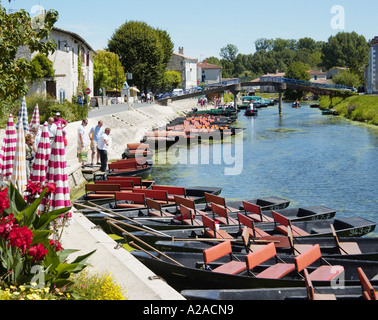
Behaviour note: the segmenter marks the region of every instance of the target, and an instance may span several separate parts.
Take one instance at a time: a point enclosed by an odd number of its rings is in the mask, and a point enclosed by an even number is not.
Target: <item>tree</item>
[[[14,102],[27,93],[28,89],[27,82],[31,81],[32,77],[33,66],[32,62],[22,58],[17,58],[18,49],[22,46],[26,46],[31,53],[38,52],[46,55],[55,51],[56,47],[54,40],[46,40],[48,37],[54,24],[58,20],[58,15],[57,11],[51,10],[42,15],[33,18],[33,22],[28,12],[21,10],[7,15],[5,8],[0,5],[0,75],[0,104],[4,104],[2,110],[5,111],[5,106]]]
[[[343,67],[352,68],[356,71],[367,63],[368,57],[369,46],[364,36],[359,35],[355,32],[348,33],[346,32],[339,32],[336,36],[332,36],[329,38],[327,43],[325,43],[322,49],[322,64],[324,68],[328,70],[334,67]]]
[[[181,76],[180,72],[173,70],[168,70],[164,73],[163,82],[163,86],[165,90],[170,91],[171,91],[179,86],[182,80],[181,81]]]
[[[231,44],[227,44],[225,47],[221,48],[220,52],[220,56],[224,59],[230,62],[233,62],[236,58],[238,52],[238,48],[235,45]]]
[[[344,70],[346,71],[340,71],[335,75],[333,76],[332,81],[335,84],[339,85],[343,85],[356,88],[362,84],[362,83],[358,75],[349,70]]]
[[[94,89],[96,93],[100,88],[104,88],[108,90],[117,88],[119,90],[122,88],[126,78],[124,70],[120,61],[119,56],[111,52],[104,50],[99,50],[96,52],[96,56],[94,60]]]
[[[54,78],[54,72],[52,60],[51,62],[46,55],[41,53],[38,53],[31,61],[32,67],[31,80],[34,81],[38,79],[45,78]]]
[[[300,61],[296,61],[291,64],[288,68],[286,72],[285,77],[288,78],[308,81],[311,77],[308,71],[310,68],[310,66]],[[286,89],[284,95],[286,99],[300,99],[304,96],[304,92],[301,90]]]
[[[129,21],[120,26],[114,33],[108,43],[108,50],[112,52],[116,53],[120,56],[120,60],[126,73],[133,73],[133,78],[132,83],[143,90],[161,85],[166,68],[172,53],[173,47],[170,37],[165,31],[159,30],[151,27],[144,22],[134,21]]]

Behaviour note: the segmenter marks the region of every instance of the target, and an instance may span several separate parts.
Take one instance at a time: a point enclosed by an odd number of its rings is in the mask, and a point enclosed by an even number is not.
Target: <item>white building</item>
[[[172,56],[168,64],[167,69],[172,70],[178,71],[181,75],[182,80],[181,85],[181,89],[189,89],[197,87],[197,64],[198,60],[190,57],[184,56],[183,51],[183,47],[179,47],[179,53],[172,53]]]
[[[367,66],[365,68],[365,89],[366,93],[371,94],[378,94],[378,65],[377,61],[378,55],[377,56],[378,50],[378,37],[376,37],[372,40],[371,45],[369,51],[369,58]]]
[[[210,84],[214,83],[218,83],[222,81],[222,67],[221,67],[217,65],[211,64],[205,60],[201,63],[197,63],[197,77],[198,83]]]
[[[49,39],[53,39],[57,46],[56,51],[47,57],[53,62],[54,75],[54,80],[50,79],[43,79],[34,83],[29,86],[29,94],[36,92],[45,93],[57,98],[61,102],[65,99],[71,100],[72,96],[76,97],[81,89],[78,89],[79,81],[79,63],[81,63],[81,71],[84,83],[92,92],[94,88],[93,73],[93,60],[96,52],[93,49],[82,37],[75,33],[54,27],[51,32]],[[34,53],[28,58],[32,59],[37,53]]]

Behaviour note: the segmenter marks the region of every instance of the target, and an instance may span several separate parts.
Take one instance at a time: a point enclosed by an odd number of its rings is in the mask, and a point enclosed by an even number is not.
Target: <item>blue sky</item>
[[[56,9],[59,13],[59,19],[55,26],[80,34],[95,50],[105,48],[114,31],[124,23],[131,20],[143,21],[151,26],[165,30],[169,33],[174,44],[174,50],[178,53],[178,47],[184,47],[184,55],[202,60],[210,56],[219,57],[220,49],[228,44],[235,44],[240,53],[246,54],[253,53],[255,49],[254,43],[257,38],[273,38],[296,39],[307,37],[324,41],[341,31],[349,32],[354,31],[364,36],[369,40],[378,34],[378,20],[375,16],[378,11],[378,1],[372,0],[318,0],[314,1],[302,0],[270,0],[266,1],[244,0],[233,1],[217,0],[193,0],[189,1],[177,0],[112,0],[104,1],[94,0],[90,1],[78,0],[14,0],[9,4],[7,0],[2,0],[2,5],[6,8],[18,9],[22,8],[31,12],[34,5],[39,5],[46,9]],[[331,8],[336,5],[341,5],[344,11],[344,29],[336,29],[331,26],[332,21],[340,22],[335,15],[342,12],[331,13]]]

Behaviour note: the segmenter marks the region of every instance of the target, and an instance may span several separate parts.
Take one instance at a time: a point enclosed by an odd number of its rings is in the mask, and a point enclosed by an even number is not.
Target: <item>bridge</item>
[[[235,106],[237,105],[236,100],[236,95],[241,91],[243,87],[266,86],[273,86],[279,94],[279,107],[281,113],[282,97],[282,93],[287,89],[301,90],[307,92],[311,92],[317,95],[327,95],[331,97],[338,96],[353,95],[356,90],[352,87],[332,84],[324,84],[308,81],[279,77],[267,77],[269,76],[260,78],[260,80],[253,80],[246,81],[247,78],[234,79],[213,84],[205,85],[201,91],[185,90],[183,95],[168,97],[155,101],[163,105],[167,105],[169,99],[172,101],[200,97],[198,96],[214,93],[220,93],[226,91],[231,91],[235,97]]]

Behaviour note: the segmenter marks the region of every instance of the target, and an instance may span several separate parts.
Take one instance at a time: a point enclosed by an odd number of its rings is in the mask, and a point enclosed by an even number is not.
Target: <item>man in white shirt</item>
[[[48,120],[48,129],[50,141],[50,143],[51,147],[53,142],[54,142],[55,136],[57,132],[57,127],[55,123],[54,124],[54,119],[53,117],[49,117]]]
[[[97,146],[100,153],[100,160],[101,162],[100,171],[104,172],[106,171],[108,158],[107,151],[109,148],[110,142],[110,138],[109,136],[110,132],[110,128],[106,128],[104,133],[101,136],[98,143],[98,146]]]
[[[88,119],[83,119],[81,124],[78,129],[78,152],[79,162],[81,162],[83,168],[85,165],[86,160],[87,162],[88,150],[88,137],[86,133],[85,132],[85,127],[88,123]]]

